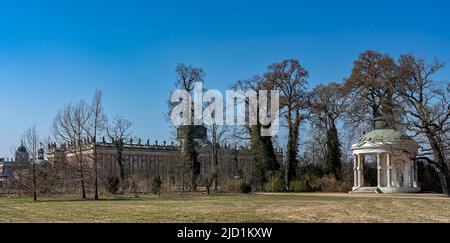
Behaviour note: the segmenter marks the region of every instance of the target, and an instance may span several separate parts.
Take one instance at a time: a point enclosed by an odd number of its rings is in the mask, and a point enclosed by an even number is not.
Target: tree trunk
[[[196,146],[194,138],[194,126],[190,125],[184,127],[185,131],[184,153],[185,157],[185,166],[189,169],[191,188],[192,192],[197,190],[197,180],[200,175],[201,169],[201,165],[199,161],[198,160],[198,154],[196,150]]]
[[[214,192],[218,192],[218,185],[219,173],[218,156],[218,146],[217,141],[216,139],[216,144],[214,154],[215,171],[214,174]]]
[[[450,182],[450,178],[447,165],[445,168],[441,169],[439,173],[439,178],[441,185],[441,189],[442,187],[443,194],[450,196],[450,192],[449,188]]]
[[[298,127],[300,122],[298,116],[299,111],[296,111],[296,120],[292,122],[292,110],[288,110],[288,137],[286,167],[286,177],[285,181],[287,186],[289,186],[291,181],[295,179],[296,175],[297,155],[297,151],[298,135],[299,129]]]
[[[119,167],[120,172],[120,176],[122,183],[125,179],[125,175],[123,163],[123,143],[122,141],[118,141],[116,145],[117,153],[117,160]]]
[[[82,195],[82,199],[86,199],[87,197],[86,198],[85,185],[84,176],[83,169],[82,160],[80,163],[80,175],[81,183]]]
[[[337,130],[334,119],[332,117],[328,117],[327,120],[328,125],[326,139],[327,139],[326,144],[326,149],[324,161],[324,168],[326,173],[331,173],[335,176],[336,180],[341,180],[341,157],[340,144]]]
[[[449,168],[448,168],[442,146],[440,146],[439,138],[431,132],[429,131],[427,135],[428,140],[433,151],[433,153],[435,161],[435,165],[438,169],[439,178],[440,180],[441,186],[443,193],[450,196],[450,187],[449,189],[450,181]]]
[[[94,169],[94,189],[95,191],[94,200],[99,200],[98,189],[98,182],[97,159],[97,149],[96,136],[94,136],[93,152],[94,154],[94,161],[93,165]],[[96,134],[96,131],[95,132]]]
[[[98,178],[97,163],[97,159],[95,155],[94,164],[94,180],[95,194],[94,198],[95,200],[99,200],[98,189]],[[96,146],[95,144],[94,146]]]
[[[217,134],[216,129],[217,128],[213,127],[212,133],[212,148],[213,166],[214,166],[213,171],[214,175],[213,176],[213,184],[214,192],[217,192],[218,190],[218,175],[217,177],[218,171],[218,164],[217,141]],[[208,193],[209,195],[209,192]]]
[[[33,175],[33,200],[36,201],[37,201],[37,191],[36,174],[36,168],[35,161],[33,161],[32,171]]]

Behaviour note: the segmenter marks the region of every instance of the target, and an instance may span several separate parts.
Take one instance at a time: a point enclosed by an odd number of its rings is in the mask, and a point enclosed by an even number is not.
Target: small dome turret
[[[23,143],[23,141],[22,141],[20,146],[18,147],[17,152],[26,153],[28,152],[26,148]]]
[[[38,160],[44,160],[44,154],[45,152],[43,148],[40,148],[38,151]]]

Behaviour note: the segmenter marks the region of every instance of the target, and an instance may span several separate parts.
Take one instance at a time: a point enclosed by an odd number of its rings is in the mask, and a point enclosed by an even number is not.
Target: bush
[[[117,195],[117,193],[119,190],[120,179],[116,176],[109,176],[107,179],[107,191],[112,194],[115,195]]]
[[[418,181],[423,192],[431,192],[442,193],[442,188],[440,183],[439,176],[436,170],[435,166],[434,166],[430,164],[425,164],[424,162],[420,161],[418,164]]]
[[[266,183],[265,183],[264,187],[264,191],[271,192],[283,192],[284,182],[284,180],[282,179],[277,179],[270,182]]]
[[[240,186],[240,192],[246,194],[247,194],[251,193],[252,189],[252,188],[251,184],[247,183],[248,182],[241,181]]]
[[[321,180],[321,191],[324,192],[347,192],[351,191],[351,187],[352,187],[351,183],[347,182],[341,181],[336,180],[334,175],[330,175],[323,177]]]
[[[309,187],[311,192],[320,191],[321,189],[321,178],[316,176],[310,176],[308,177],[307,178],[307,183]]]
[[[299,167],[298,172],[299,178],[302,178],[309,175],[310,176],[315,176],[320,178],[325,175],[323,168],[320,166],[313,164],[306,164]]]
[[[290,188],[292,192],[308,192],[309,190],[309,188],[307,184],[304,180],[300,180],[302,181],[292,181],[290,184]]]
[[[290,184],[290,190],[293,192],[313,192],[320,191],[321,187],[321,179],[315,175],[305,174],[303,178],[301,180],[297,181],[292,181]]]
[[[152,185],[152,190],[153,194],[158,195],[160,195],[161,191],[162,182],[160,176],[158,175],[153,178]]]
[[[239,193],[240,191],[240,185],[239,181],[235,180],[227,180],[225,184],[225,191],[231,193]]]

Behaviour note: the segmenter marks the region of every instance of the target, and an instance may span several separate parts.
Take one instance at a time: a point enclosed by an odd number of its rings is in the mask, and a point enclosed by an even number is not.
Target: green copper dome
[[[359,142],[363,142],[367,141],[374,142],[383,142],[402,141],[409,141],[413,140],[409,137],[399,132],[392,129],[376,129],[364,135]]]

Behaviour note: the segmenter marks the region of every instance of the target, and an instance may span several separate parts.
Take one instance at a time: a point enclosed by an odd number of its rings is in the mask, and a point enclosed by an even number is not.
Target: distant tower
[[[186,136],[186,132],[187,126],[189,126],[193,128],[194,141],[195,141],[198,147],[202,147],[208,144],[207,129],[204,125],[193,125],[196,124],[202,124],[202,121],[198,120],[195,118],[194,113],[194,108],[191,111],[192,125],[182,125],[177,127],[177,140],[179,141],[182,148],[183,149]],[[192,103],[192,107],[195,107],[194,106]]]
[[[40,148],[38,151],[38,160],[44,160],[44,154],[45,152],[43,148]]]
[[[29,161],[29,155],[27,150],[23,143],[23,141],[21,141],[21,145],[17,150],[15,154],[15,163],[19,165],[23,165],[28,163]]]
[[[48,160],[45,160],[45,152],[44,148],[41,147],[38,151],[38,156],[36,162],[37,165],[44,166],[48,165]]]
[[[194,132],[193,130],[194,136],[194,141],[196,142],[197,146],[201,147],[205,146],[208,142],[207,135],[207,129],[205,126],[201,125],[192,125]],[[179,141],[181,146],[182,144],[183,146],[186,135],[186,130],[187,126],[179,126],[177,129],[177,138]]]

